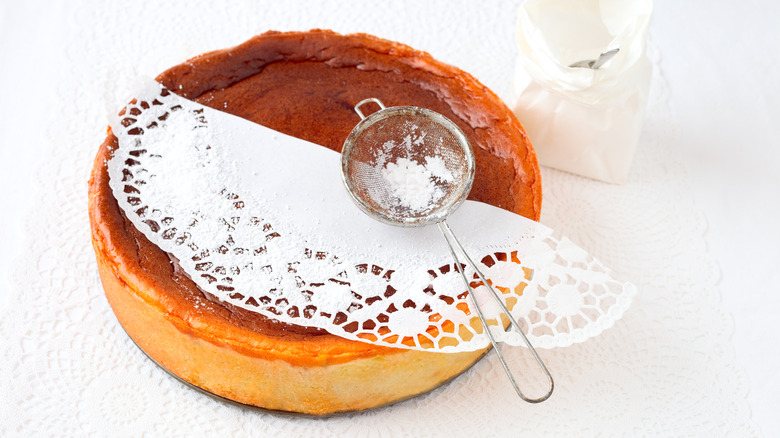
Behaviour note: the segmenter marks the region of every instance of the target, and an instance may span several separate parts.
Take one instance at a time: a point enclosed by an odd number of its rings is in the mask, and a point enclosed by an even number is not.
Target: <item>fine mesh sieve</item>
[[[362,211],[377,220],[390,225],[409,227],[436,224],[442,233],[486,333],[515,391],[525,401],[535,403],[548,399],[555,388],[552,376],[499,295],[477,267],[455,236],[445,220],[467,197],[473,183],[475,171],[474,153],[466,136],[454,123],[442,115],[428,109],[406,106],[388,108],[377,98],[369,98],[358,103],[354,108],[361,120],[348,136],[342,150],[342,178],[352,199]],[[507,331],[514,330],[519,333],[548,380],[550,390],[539,398],[529,398],[524,395],[494,338],[455,249],[456,247],[489,291],[509,321]],[[359,108],[370,102],[379,105],[380,110],[366,117]]]
[[[353,199],[362,210],[377,220],[393,225],[404,226],[420,226],[439,222],[464,201],[471,188],[475,169],[474,156],[469,143],[462,131],[452,122],[436,112],[416,107],[396,107],[386,108],[378,99],[367,99],[356,106],[356,110],[363,119],[349,135],[342,150],[342,171],[345,183]],[[377,103],[383,109],[367,117],[363,117],[359,107],[368,101]],[[394,174],[388,171],[395,165],[395,175],[408,181],[387,180]],[[399,161],[407,165],[399,169]],[[432,173],[427,179],[426,172]]]

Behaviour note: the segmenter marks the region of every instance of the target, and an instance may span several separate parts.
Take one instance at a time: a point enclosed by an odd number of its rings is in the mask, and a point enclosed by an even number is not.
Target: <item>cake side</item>
[[[391,354],[350,356],[350,361],[327,354],[315,364],[301,359],[297,352],[301,343],[288,350],[284,350],[286,343],[257,339],[248,347],[237,348],[238,339],[213,338],[204,341],[204,332],[188,330],[178,318],[161,311],[163,305],[136,285],[131,285],[118,276],[116,269],[100,250],[100,244],[95,242],[99,272],[106,296],[120,324],[139,347],[165,369],[184,380],[207,391],[240,403],[271,409],[297,412],[317,415],[370,408],[398,401],[430,390],[469,368],[485,351],[477,351],[451,354],[397,349]]]

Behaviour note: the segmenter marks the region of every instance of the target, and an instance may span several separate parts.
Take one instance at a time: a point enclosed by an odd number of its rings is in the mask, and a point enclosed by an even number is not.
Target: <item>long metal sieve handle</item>
[[[446,242],[452,256],[455,261],[455,265],[467,288],[472,301],[486,333],[512,385],[520,398],[530,403],[538,403],[547,400],[551,395],[554,389],[554,382],[552,376],[514,317],[507,308],[503,301],[469,256],[445,221],[441,221],[437,224]],[[485,285],[510,321],[510,327],[514,328],[521,336],[526,345],[547,377],[550,387],[548,392],[541,397],[532,399],[525,396],[519,387],[489,328],[481,309],[475,298],[475,294],[466,276],[453,246],[453,241],[458,248],[484,285]]]

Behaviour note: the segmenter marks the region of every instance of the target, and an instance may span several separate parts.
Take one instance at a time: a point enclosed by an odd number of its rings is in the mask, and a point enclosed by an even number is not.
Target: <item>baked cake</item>
[[[153,244],[126,219],[111,192],[106,163],[118,141],[110,132],[98,151],[89,185],[89,215],[100,276],[108,300],[119,321],[132,339],[155,361],[180,378],[214,394],[239,402],[264,408],[312,414],[322,414],[375,407],[426,392],[466,370],[485,352],[444,353],[399,349],[343,339],[319,329],[282,323],[224,302],[203,291],[180,270],[173,258]],[[500,99],[470,75],[407,46],[363,34],[343,35],[316,29],[308,32],[264,33],[236,47],[204,54],[166,71],[156,78],[161,84],[185,98],[337,151],[358,121],[353,106],[366,97],[377,97],[387,105],[411,105],[432,109],[452,120],[462,129],[475,149],[477,172],[469,199],[485,202],[538,221],[541,204],[540,178],[535,154],[520,123]]]

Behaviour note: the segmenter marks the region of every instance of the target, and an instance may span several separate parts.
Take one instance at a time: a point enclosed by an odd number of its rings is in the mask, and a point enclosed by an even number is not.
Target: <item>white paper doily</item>
[[[400,348],[431,349],[448,353],[480,350],[491,344],[458,270],[435,227],[401,228],[379,223],[359,211],[349,199],[339,174],[340,154],[180,97],[152,80],[110,123],[118,144],[106,164],[111,190],[126,218],[155,245],[173,256],[182,270],[202,290],[225,302],[281,322],[320,328],[347,339]],[[637,291],[632,284],[615,280],[608,268],[565,237],[554,236],[551,229],[529,219],[480,202],[466,200],[447,220],[448,226],[465,232],[459,239],[516,320],[524,326],[531,344],[541,348],[562,347],[588,340],[614,324],[623,315]],[[503,312],[469,265],[463,271],[474,283],[474,292],[495,341],[524,347],[525,342],[517,331],[505,331],[499,317]]]
[[[498,2],[489,6],[476,2],[389,2],[376,5],[341,0],[334,2],[231,2],[229,7],[206,2],[137,2],[110,8],[104,2],[52,5],[52,27],[63,31],[51,43],[51,66],[59,91],[53,112],[42,111],[40,124],[51,144],[50,155],[40,173],[41,194],[28,221],[29,248],[14,270],[15,295],[0,313],[0,435],[5,436],[212,436],[239,435],[278,436],[626,436],[757,436],[746,404],[747,380],[735,364],[728,320],[715,285],[718,272],[704,248],[704,223],[685,191],[685,166],[677,160],[675,117],[665,81],[662,58],[654,54],[655,80],[643,136],[627,185],[612,186],[544,169],[543,222],[562,232],[638,287],[639,295],[623,319],[597,339],[567,348],[540,352],[556,378],[556,393],[542,405],[529,405],[517,400],[492,354],[453,383],[421,397],[388,408],[325,419],[291,417],[253,411],[219,403],[179,384],[145,358],[121,330],[104,298],[95,270],[86,211],[86,183],[94,154],[104,134],[106,101],[114,108],[119,100],[106,99],[105,92],[122,96],[132,88],[131,77],[153,75],[191,55],[236,44],[266,29],[332,28],[341,32],[364,31],[409,44],[470,72],[501,95],[507,95],[513,67],[513,37],[516,2]]]

